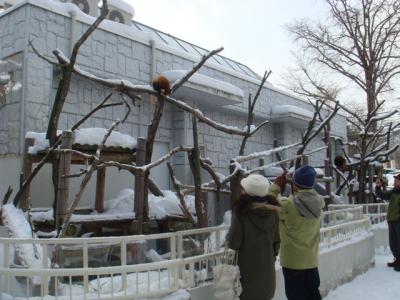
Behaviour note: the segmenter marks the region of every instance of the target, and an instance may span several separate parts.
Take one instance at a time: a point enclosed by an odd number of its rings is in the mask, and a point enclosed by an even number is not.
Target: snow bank
[[[381,300],[387,300],[400,299],[399,275],[390,268],[386,268],[386,263],[392,260],[392,257],[389,253],[384,255],[376,255],[375,260],[375,267],[364,274],[358,276],[350,282],[341,286],[336,289],[331,291],[324,299],[329,300],[351,300],[355,299],[372,300],[380,299]]]
[[[84,145],[99,145],[108,131],[104,128],[85,128],[83,129],[79,129],[74,132],[75,136],[74,143]],[[133,149],[137,146],[137,140],[132,136],[115,131],[113,131],[107,140],[106,145],[108,147],[119,147]],[[34,154],[49,147],[49,142],[46,138],[46,133],[30,132],[26,132],[26,138],[33,138],[35,141],[33,146],[29,148],[29,153]],[[60,135],[62,131],[58,129],[57,134]]]
[[[182,211],[180,207],[180,202],[178,198],[174,192],[167,190],[163,191],[165,197],[158,197],[150,194],[148,199],[149,203],[149,218],[162,219],[168,216],[182,216]],[[123,189],[116,198],[109,200],[105,202],[105,213],[117,213],[122,212],[133,211],[134,195],[134,190],[130,189]],[[194,196],[187,196],[186,199],[186,203],[190,212],[193,214],[195,214]]]
[[[60,295],[56,297],[50,295],[42,297],[30,297],[29,300],[57,300],[55,299],[62,300],[68,300],[72,299],[76,300],[91,299],[99,299],[97,293],[92,293],[86,294],[86,298],[83,297],[83,291],[82,287],[78,286],[73,286],[71,289],[72,293],[71,293],[73,297],[65,296]],[[140,298],[143,300],[190,300],[190,294],[185,290],[181,289],[163,297],[149,298]],[[23,300],[28,299],[25,297],[17,297],[4,293],[0,293],[0,299],[7,300]],[[123,297],[125,295],[122,293],[114,293],[113,297],[114,296],[119,296]],[[107,295],[111,297],[110,293]],[[65,286],[64,289],[68,289]],[[68,288],[69,290],[69,285]],[[106,298],[109,299],[111,298]]]
[[[108,220],[129,219],[135,217],[134,208],[134,189],[124,189],[119,192],[118,197],[105,201],[105,211],[102,213],[98,213],[94,211],[90,214],[73,214],[70,221],[75,222]],[[153,219],[163,219],[169,216],[182,216],[183,214],[180,205],[180,201],[174,192],[167,190],[163,190],[165,197],[158,197],[151,194],[149,196],[149,217]],[[33,221],[42,222],[53,220],[53,208],[46,211],[36,211],[32,212]],[[194,196],[186,196],[186,204],[190,212],[195,216],[195,211]]]
[[[136,273],[128,274],[126,278],[128,285],[126,291],[126,295],[134,295],[138,293],[157,292],[170,288],[170,281],[172,277],[168,270],[163,270],[159,272],[155,271],[137,273],[137,278]],[[92,280],[89,283],[87,298],[90,299],[98,299],[98,294],[104,297],[113,295],[113,297],[124,296],[122,276],[114,276],[112,277],[105,277]],[[83,286],[75,284],[76,285],[59,284],[59,295],[68,296],[72,295],[74,299],[83,299],[79,296],[84,296],[84,290]],[[178,290],[164,297],[150,298],[154,300],[189,300],[190,296],[188,292],[184,290]]]
[[[29,224],[22,210],[18,209],[12,204],[2,205],[2,219],[5,225],[8,229],[12,238],[23,238],[29,239],[36,236],[32,232]],[[29,244],[15,243],[15,249],[16,253],[22,264],[28,268],[35,269],[41,269],[43,266],[43,262],[42,255],[43,251],[41,246],[37,244]],[[33,276],[32,279],[32,283],[36,285],[41,283],[41,280],[39,276]]]
[[[154,249],[150,249],[150,250],[146,252],[146,257],[149,261],[154,262],[165,261],[166,259],[164,258],[155,251]]]

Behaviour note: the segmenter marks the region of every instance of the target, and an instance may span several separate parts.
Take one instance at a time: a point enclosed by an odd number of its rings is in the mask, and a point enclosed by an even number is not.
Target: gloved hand
[[[284,190],[287,182],[286,177],[287,171],[286,171],[281,174],[282,175],[277,176],[274,182],[274,183],[280,187],[281,191],[281,194]]]

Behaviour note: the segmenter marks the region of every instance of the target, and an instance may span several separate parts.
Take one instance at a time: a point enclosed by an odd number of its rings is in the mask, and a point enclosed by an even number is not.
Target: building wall
[[[22,78],[23,82],[23,90],[15,101],[14,114],[15,120],[10,119],[11,106],[1,110],[2,117],[0,128],[0,156],[9,153],[20,153],[23,148],[21,137],[28,131],[42,131],[46,130],[60,75],[60,71],[37,56],[28,45],[28,41],[33,41],[34,46],[47,57],[53,59],[52,50],[58,48],[69,56],[71,45],[71,19],[67,13],[57,13],[37,5],[32,1],[0,16],[0,28],[7,28],[0,32],[0,60],[19,53],[23,53],[20,59],[23,64]],[[91,35],[81,48],[77,61],[79,67],[96,75],[108,78],[126,79],[135,84],[148,84],[155,73],[177,69],[190,69],[197,59],[167,49],[163,46],[156,44],[155,64],[153,70],[151,53],[150,38],[142,33],[135,33],[133,28],[105,20],[103,25]],[[241,104],[218,107],[212,107],[203,105],[200,100],[190,104],[203,110],[204,114],[214,120],[225,124],[244,128],[247,116],[247,95],[256,93],[258,86],[256,82],[219,69],[215,69],[212,64],[207,64],[198,71],[203,74],[232,84],[242,89],[245,96]],[[59,129],[68,129],[104,99],[110,90],[87,80],[73,76],[69,93],[60,118]],[[230,159],[238,155],[241,137],[229,135],[218,131],[203,123],[199,123],[199,139],[204,151],[205,156],[210,158],[219,172],[227,174]],[[191,116],[167,104],[156,137],[160,144],[160,149],[164,149],[182,145],[190,146],[193,142]],[[302,128],[294,125],[269,123],[247,142],[246,153],[265,150],[271,148],[275,137],[284,143],[292,143],[299,140]],[[271,88],[263,88],[255,111],[257,124],[269,117],[273,106],[288,104],[312,110],[308,103]],[[118,130],[136,137],[146,135],[147,125],[151,120],[154,107],[144,96],[142,101],[137,102],[127,120]],[[121,106],[97,112],[83,127],[109,127],[116,118],[122,118],[126,110]],[[181,180],[191,181],[186,155],[177,155],[173,160]],[[88,27],[84,17],[78,16],[72,40],[76,41]],[[332,123],[333,132],[345,137],[344,117],[338,116]],[[323,153],[312,156],[311,162],[316,164],[321,161]],[[317,140],[310,145],[310,149],[321,146],[321,142]],[[112,101],[119,101],[119,96],[116,92]],[[114,182],[127,180],[123,174],[123,179],[114,178]],[[106,198],[116,196],[107,192]],[[253,161],[250,166],[256,166],[259,162]],[[265,158],[268,163],[273,158]]]

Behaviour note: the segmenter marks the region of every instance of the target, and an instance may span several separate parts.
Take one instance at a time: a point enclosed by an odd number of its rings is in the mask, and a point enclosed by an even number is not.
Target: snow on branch
[[[192,224],[196,224],[196,222],[194,220],[192,215],[187,207],[184,195],[181,191],[180,187],[180,183],[175,176],[174,173],[173,169],[170,163],[168,162],[167,164],[170,176],[174,187],[176,191],[177,196],[180,202],[180,207],[185,217],[189,219]]]
[[[289,149],[297,147],[301,145],[301,143],[296,143],[292,144],[275,148],[261,152],[255,153],[253,153],[249,155],[243,156],[239,156],[233,159],[236,162],[241,163],[258,158],[262,158],[263,157],[268,156],[277,152],[280,152]]]
[[[398,149],[400,145],[398,144],[396,145],[384,152],[379,153],[374,156],[366,157],[365,160],[367,162],[372,162],[377,161],[382,157],[383,157],[387,158],[390,154],[394,152]]]
[[[234,134],[242,136],[245,136],[247,131],[245,130],[240,130],[239,128],[222,124],[212,120],[204,115],[202,111],[193,108],[189,105],[184,102],[174,98],[165,95],[161,95],[156,91],[149,85],[133,85],[130,81],[126,80],[112,79],[107,79],[101,78],[86,71],[81,70],[79,67],[74,66],[74,72],[79,75],[87,79],[97,82],[122,93],[144,93],[160,97],[172,104],[185,111],[190,113],[195,116],[201,121],[218,130],[230,134]],[[57,57],[57,58],[67,64],[69,63],[69,59],[58,49],[54,53]],[[260,129],[257,128],[252,132],[253,135],[256,130]]]
[[[166,161],[167,160],[173,155],[178,152],[188,152],[192,151],[193,148],[191,147],[180,146],[175,148],[168,153],[163,156],[157,160],[153,162],[143,166],[137,167],[136,168],[144,173]]]
[[[234,134],[242,136],[245,136],[247,131],[245,130],[240,130],[238,127],[228,126],[224,124],[216,122],[205,116],[204,116],[203,112],[198,109],[195,109],[190,106],[184,102],[167,96],[163,96],[167,102],[174,104],[174,105],[183,110],[190,113],[199,119],[199,121],[203,122],[216,129],[223,132],[230,134]]]
[[[323,146],[323,147],[318,148],[308,152],[304,154],[297,155],[290,158],[278,161],[262,166],[252,169],[248,171],[244,171],[245,173],[250,174],[257,172],[262,171],[269,168],[274,166],[283,164],[287,162],[292,161],[296,159],[300,158],[304,155],[309,155],[323,150],[327,149],[327,146]]]
[[[387,112],[378,116],[375,116],[370,119],[370,122],[376,122],[381,121],[390,117],[399,112],[398,111],[396,108],[394,111]]]

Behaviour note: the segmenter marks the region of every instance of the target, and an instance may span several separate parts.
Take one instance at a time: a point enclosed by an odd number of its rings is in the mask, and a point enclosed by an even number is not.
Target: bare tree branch
[[[224,48],[222,47],[219,48],[214,50],[203,56],[200,62],[193,67],[191,71],[186,74],[185,76],[180,79],[172,86],[171,93],[172,94],[178,89],[187,81],[188,81],[191,76],[195,73],[204,65],[206,61],[214,55],[222,51],[223,51]]]
[[[187,207],[184,195],[181,191],[180,188],[179,184],[174,174],[173,168],[172,167],[170,163],[168,162],[167,164],[170,176],[177,194],[178,198],[180,201],[180,206],[182,211],[184,215],[191,223],[195,225],[196,223],[194,220],[192,215]]]

